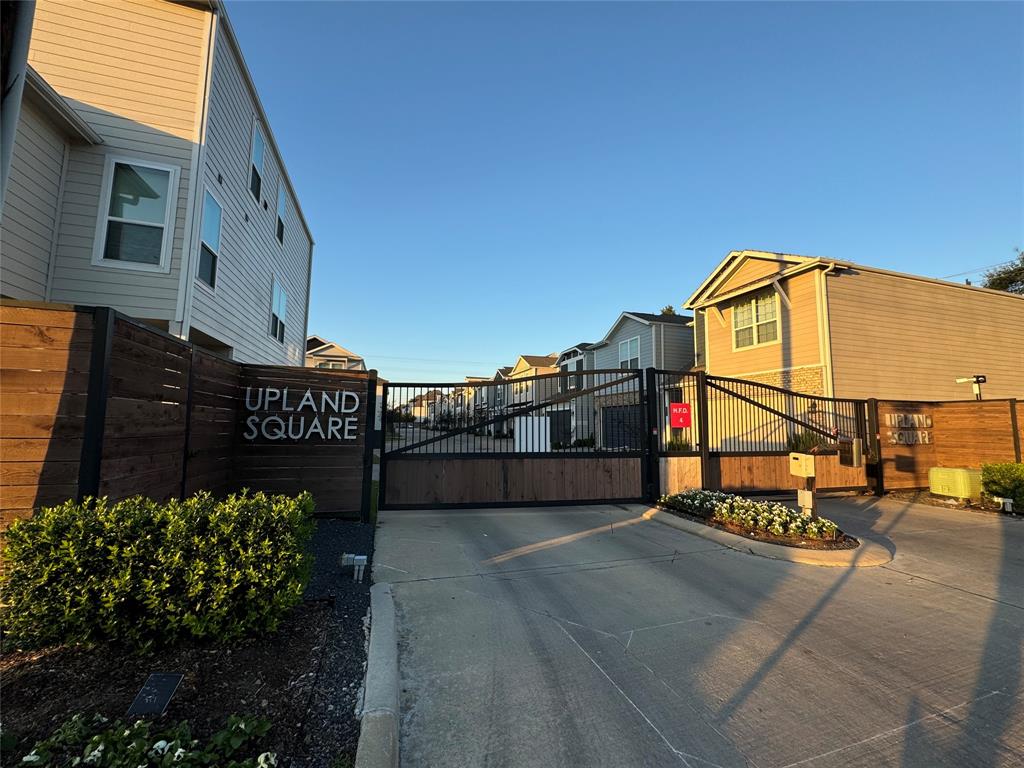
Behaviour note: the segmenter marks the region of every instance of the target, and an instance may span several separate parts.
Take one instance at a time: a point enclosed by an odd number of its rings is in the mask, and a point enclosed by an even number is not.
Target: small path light
[[[369,558],[365,555],[359,555],[348,553],[344,553],[341,559],[341,568],[353,567],[353,580],[359,583],[363,582],[364,571]]]

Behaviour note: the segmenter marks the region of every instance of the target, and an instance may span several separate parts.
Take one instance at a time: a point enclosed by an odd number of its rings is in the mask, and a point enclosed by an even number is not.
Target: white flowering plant
[[[675,510],[713,521],[735,524],[749,531],[796,538],[827,540],[836,540],[840,532],[836,523],[826,518],[806,516],[778,502],[758,501],[723,492],[692,489],[680,493],[662,496],[659,501],[660,505],[670,510]]]
[[[133,768],[148,767],[197,768],[201,766],[219,766],[223,768],[275,768],[277,762],[275,753],[258,751],[257,746],[270,727],[268,720],[231,715],[225,728],[214,735],[204,744],[193,738],[187,721],[154,729],[151,723],[141,720],[128,724],[110,721],[99,715],[88,718],[82,715],[76,715],[61,726],[46,740],[40,742],[16,764],[24,768],[67,766],[95,766],[99,768]]]

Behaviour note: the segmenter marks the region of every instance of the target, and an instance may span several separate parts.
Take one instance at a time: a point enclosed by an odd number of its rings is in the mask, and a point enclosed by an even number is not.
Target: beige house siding
[[[704,322],[706,337],[706,370],[709,374],[747,378],[757,378],[756,374],[766,374],[824,365],[819,339],[816,280],[813,272],[805,272],[779,281],[791,305],[788,309],[784,301],[778,299],[779,325],[779,342],[733,350],[732,301],[728,300],[716,305],[724,322],[721,322],[714,308],[707,309]]]
[[[0,227],[0,243],[2,254],[0,293],[16,299],[45,300],[49,265],[58,219],[61,177],[66,143],[64,135],[56,129],[38,107],[27,99],[22,104],[13,151],[3,217]]]
[[[59,301],[109,305],[136,316],[167,320],[174,320],[182,249],[186,237],[197,115],[204,79],[204,53],[210,14],[198,8],[157,0],[38,0],[28,61],[105,141],[100,147],[73,147],[70,153],[51,299]],[[139,159],[180,168],[169,272],[148,272],[91,264],[105,159],[108,155]]]
[[[250,157],[253,123],[258,114],[256,99],[243,75],[244,61],[223,28],[217,31],[214,47],[208,120],[203,155],[202,183],[197,193],[197,206],[201,208],[205,189],[209,189],[222,206],[221,246],[215,292],[193,277],[189,282],[193,300],[189,324],[233,347],[236,358],[281,364],[283,352],[290,365],[303,365],[305,353],[311,239],[301,219],[291,190],[287,191],[284,246],[276,238],[278,186],[284,183],[281,159],[274,150],[267,126],[261,126],[266,143],[261,199],[258,204],[249,190]],[[275,274],[287,292],[284,346],[270,335],[272,288]]]
[[[792,265],[786,262],[755,258],[747,258],[729,279],[717,290],[716,294],[722,295],[755,281],[780,272]]]
[[[906,277],[853,269],[827,275],[826,282],[834,382],[837,396],[860,398],[944,400],[973,398],[970,385],[954,383],[956,378],[984,373],[989,381],[982,389],[984,397],[1024,397],[1024,297],[927,282]]]

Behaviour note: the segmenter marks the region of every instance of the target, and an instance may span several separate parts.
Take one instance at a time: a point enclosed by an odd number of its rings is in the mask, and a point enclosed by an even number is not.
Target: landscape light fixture
[[[985,384],[987,380],[985,375],[973,375],[973,376],[957,378],[955,381],[959,384],[964,384],[968,383],[972,384],[972,389],[975,395],[975,399],[979,401],[982,400],[981,389],[981,384]]]

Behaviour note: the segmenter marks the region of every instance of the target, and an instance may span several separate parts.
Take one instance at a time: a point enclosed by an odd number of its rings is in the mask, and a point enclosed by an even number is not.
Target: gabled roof
[[[649,313],[625,311],[620,314],[602,340],[592,345],[594,348],[606,345],[622,322],[627,319],[632,319],[645,325],[657,323],[668,325],[679,325],[686,326],[693,320],[692,316],[684,315],[665,315]]]
[[[318,336],[311,335],[307,337],[306,346],[306,355],[323,355],[329,351],[330,353],[356,360],[363,360],[362,356],[356,354],[336,343],[328,341]]]
[[[906,273],[892,271],[837,259],[751,250],[731,251],[689,298],[684,305],[688,308],[697,308],[715,303],[764,287],[771,286],[779,280],[814,269],[832,269],[853,270],[912,280],[961,290],[978,291],[994,295],[1024,300],[1024,297],[1012,293]],[[729,279],[743,264],[752,259],[756,259],[779,262],[783,266],[781,270],[731,288],[716,295],[716,290],[727,283]]]
[[[78,115],[75,110],[31,65],[27,65],[25,76],[26,95],[45,111],[50,119],[68,135],[79,142],[96,145],[104,143],[102,137],[94,131],[90,125]]]
[[[512,366],[505,366],[498,369],[497,370],[493,378],[496,381],[506,377],[512,372],[513,368]]]
[[[532,367],[550,367],[557,358],[557,355],[523,355],[519,357],[528,363]]]

